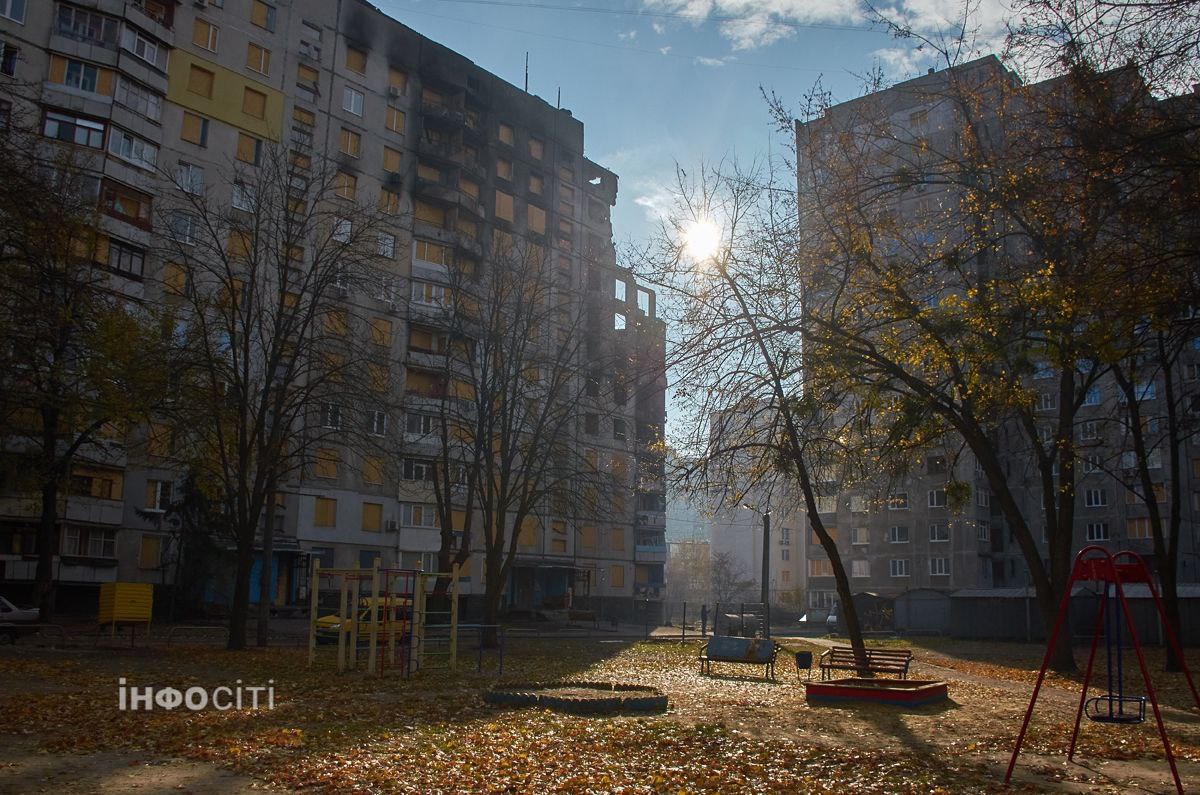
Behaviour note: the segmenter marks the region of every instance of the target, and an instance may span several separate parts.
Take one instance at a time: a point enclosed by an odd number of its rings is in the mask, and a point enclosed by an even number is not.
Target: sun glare
[[[721,241],[721,229],[712,219],[697,219],[688,225],[683,234],[684,251],[693,261],[700,262],[716,255]]]

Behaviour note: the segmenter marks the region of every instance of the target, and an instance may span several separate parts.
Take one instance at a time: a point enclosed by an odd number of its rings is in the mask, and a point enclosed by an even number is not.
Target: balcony
[[[465,111],[452,108],[442,104],[422,100],[420,108],[425,123],[443,127],[467,127],[467,115]]]
[[[637,513],[637,524],[639,528],[665,528],[665,512],[657,511],[639,510]]]
[[[414,184],[414,193],[423,197],[428,198],[447,205],[457,205],[460,199],[460,191],[455,187],[439,182],[418,178]]]
[[[461,232],[454,235],[454,242],[457,248],[466,253],[475,259],[480,259],[483,255],[483,245],[479,240]]]
[[[664,588],[660,585],[635,585],[634,592],[635,599],[641,599],[653,601],[660,601],[663,597]]]
[[[417,138],[417,150],[419,155],[455,164],[459,164],[461,160],[461,148],[451,141],[430,139],[424,135]]]

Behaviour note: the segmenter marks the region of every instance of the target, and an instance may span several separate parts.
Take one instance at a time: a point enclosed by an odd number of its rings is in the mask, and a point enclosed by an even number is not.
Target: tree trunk
[[[1078,670],[1073,653],[1069,605],[1058,638],[1049,660],[1050,669],[1063,674],[1074,673]],[[1055,577],[1046,598],[1039,598],[1038,602],[1043,621],[1047,645],[1051,642],[1053,632],[1068,574],[1061,577]]]
[[[234,591],[230,615],[227,649],[232,650],[244,649],[246,645],[246,633],[249,610],[250,573],[253,561],[253,544],[254,534],[252,530],[247,533],[244,527],[237,535],[237,546]]]
[[[1181,648],[1183,647],[1181,614],[1177,588],[1176,566],[1175,561],[1171,560],[1165,565],[1159,567],[1159,571],[1162,591],[1161,597],[1168,627],[1175,637]],[[1178,672],[1183,670],[1181,662],[1175,654],[1174,647],[1169,638],[1164,636],[1164,642],[1167,648],[1166,659],[1166,671]]]
[[[58,527],[57,504],[59,488],[57,478],[52,475],[42,484],[41,495],[41,513],[39,521],[37,540],[38,555],[35,576],[35,590],[40,622],[49,623],[54,620],[56,591],[53,568],[54,559],[58,545]]]
[[[499,622],[499,610],[504,584],[498,572],[493,573],[489,568],[482,607],[482,622],[485,627],[481,633],[481,642],[485,648],[494,648],[498,643],[498,634],[496,627]]]
[[[271,583],[274,526],[274,494],[268,497],[268,504],[265,512],[266,520],[263,535],[263,547],[261,557],[259,597],[257,615],[256,642],[259,647],[266,647],[268,643],[270,612],[271,606],[273,601]]]
[[[873,675],[865,667],[867,660],[866,650],[856,606],[853,601],[849,580],[840,560],[836,560],[834,568],[836,588],[841,604],[841,614],[846,625],[848,637],[856,659],[864,668],[857,672],[859,676],[869,677]]]

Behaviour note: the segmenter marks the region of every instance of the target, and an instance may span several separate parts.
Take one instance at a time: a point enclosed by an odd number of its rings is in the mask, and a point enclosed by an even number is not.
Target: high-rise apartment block
[[[990,143],[1004,139],[1020,94],[1049,95],[1059,90],[1054,81],[1026,85],[992,56],[928,74],[829,108],[822,116],[796,126],[800,154],[798,191],[811,197],[831,166],[805,154],[836,149],[839,137],[857,142],[844,148],[859,153],[854,165],[878,199],[863,216],[891,220],[881,237],[907,235],[902,241],[872,241],[877,246],[893,245],[899,258],[923,245],[934,248],[970,221],[953,215],[964,195],[961,184],[939,177],[967,159],[961,90],[979,91],[972,121]],[[1030,584],[1025,559],[992,497],[989,481],[962,439],[950,438],[945,446],[915,455],[904,472],[850,485],[828,483],[819,507],[824,522],[834,535],[854,592],[896,597],[912,589],[932,589],[948,593],[964,589],[1024,588]],[[1082,395],[1072,430],[1077,450],[1073,550],[1089,544],[1136,551],[1152,562],[1155,556],[1146,504],[1141,497],[1124,395],[1111,375],[1102,375]],[[1001,426],[995,431],[1009,485],[1045,559],[1049,559],[1040,472],[1024,429]],[[1167,513],[1168,441],[1164,433],[1167,410],[1163,371],[1148,367],[1135,386],[1148,447],[1147,458],[1159,507]],[[1194,432],[1187,432],[1178,450],[1183,494],[1178,503],[1182,521],[1180,582],[1200,582],[1200,449]],[[1195,428],[1200,354],[1200,326],[1171,367],[1175,409],[1184,428]],[[1025,382],[1036,401],[1031,413],[1043,439],[1051,439],[1060,413],[1057,371],[1037,364]],[[836,598],[830,562],[820,544],[808,538],[805,579],[809,607],[823,610]],[[935,263],[930,265],[930,287],[913,287],[923,301],[939,298]],[[970,485],[966,505],[946,493],[950,482]],[[801,211],[801,236],[823,222]],[[1175,99],[1195,103],[1195,95]]]
[[[91,159],[98,181],[102,258],[113,287],[140,301],[161,302],[179,280],[154,243],[164,232],[159,203],[166,192],[188,189],[239,201],[235,187],[218,179],[231,164],[252,169],[268,149],[323,155],[338,162],[340,188],[366,197],[385,196],[394,219],[389,245],[380,247],[399,288],[386,297],[354,296],[390,330],[392,369],[403,373],[398,390],[419,380],[440,321],[429,305],[444,303],[452,263],[488,265],[495,233],[534,240],[561,280],[582,296],[588,334],[608,345],[598,388],[580,418],[573,443],[622,486],[585,516],[558,517],[550,506],[522,531],[504,602],[513,609],[563,607],[572,593],[575,605],[621,612],[661,597],[665,559],[663,462],[657,446],[665,423],[664,326],[656,317],[655,296],[616,262],[610,214],[617,197],[617,176],[584,156],[584,124],[571,114],[519,89],[359,0],[79,0],[75,2],[0,0],[0,81],[15,88],[0,106],[4,119],[31,118],[49,146],[69,147]],[[439,543],[422,416],[401,393],[395,403],[408,408],[376,429],[397,436],[398,459],[386,468],[318,466],[292,478],[280,489],[273,580],[276,604],[302,602],[312,560],[339,567],[382,564],[434,570]],[[115,580],[169,581],[157,513],[170,502],[184,474],[168,461],[126,452],[116,440],[81,452],[62,497],[57,580],[66,587]],[[36,501],[10,490],[0,494],[0,585],[28,584],[34,572]],[[463,570],[462,593],[482,593],[479,554]],[[230,585],[218,579],[209,586],[211,599],[227,602]],[[14,99],[17,85],[37,87],[27,100]]]

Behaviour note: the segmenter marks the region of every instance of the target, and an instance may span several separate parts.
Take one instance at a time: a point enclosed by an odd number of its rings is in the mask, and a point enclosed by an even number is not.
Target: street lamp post
[[[762,520],[762,545],[761,598],[764,614],[764,627],[763,631],[764,637],[770,637],[768,622],[769,608],[769,577],[770,565],[769,561],[770,511],[769,507],[761,512]],[[744,503],[743,507],[758,512],[749,505]]]

